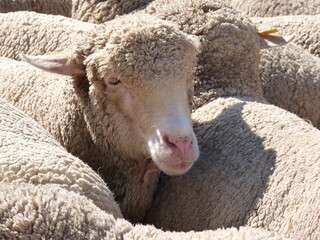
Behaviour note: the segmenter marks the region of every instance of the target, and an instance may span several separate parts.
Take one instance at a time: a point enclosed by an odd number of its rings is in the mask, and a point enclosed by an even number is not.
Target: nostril
[[[172,140],[172,137],[170,141],[170,137],[166,136],[165,137],[164,135],[163,140],[168,146],[173,148],[176,147],[175,141]]]
[[[192,143],[192,138],[191,138],[187,136],[182,137],[164,136],[163,139],[166,144],[171,148],[173,149],[177,149],[184,155],[185,155],[189,148]]]

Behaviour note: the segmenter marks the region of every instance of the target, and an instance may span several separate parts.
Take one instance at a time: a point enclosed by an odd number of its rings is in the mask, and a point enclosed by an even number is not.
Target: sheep
[[[225,2],[230,4],[240,11],[250,16],[265,17],[269,17],[287,15],[300,15],[304,14],[311,15],[320,13],[320,0],[291,0],[287,1],[275,0],[271,1],[253,0],[246,1],[236,0],[222,0]]]
[[[49,14],[62,15],[67,17],[71,17],[71,12],[72,4],[71,0],[49,0],[45,1],[41,0],[13,0],[15,1],[9,0],[1,0],[0,5],[0,13],[3,13],[17,11],[33,11],[41,13]]]
[[[312,15],[288,16],[282,16],[266,18],[266,17],[263,18],[253,17],[249,19],[254,22],[257,26],[259,30],[263,30],[273,28],[279,29],[281,32],[281,34],[289,34],[294,33],[296,37],[295,36],[294,42],[310,52],[312,54],[320,58],[320,14],[316,15]]]
[[[7,57],[18,60],[20,60],[20,55],[21,53],[33,55],[42,55],[51,52],[56,52],[68,50],[74,42],[95,29],[95,25],[93,24],[77,21],[66,17],[42,14],[31,12],[13,12],[11,13],[0,14],[0,56]]]
[[[234,239],[255,240],[290,240],[283,235],[261,229],[242,227],[239,230],[235,228],[221,229],[214,231],[192,232],[165,232],[149,225],[137,225],[133,226],[130,222],[120,218],[116,219],[110,214],[103,211],[86,198],[75,193],[59,187],[55,185],[46,186],[42,185],[35,186],[31,184],[6,184],[0,183],[0,189],[2,194],[0,196],[0,212],[1,216],[0,229],[0,235],[1,239],[92,239],[96,240],[123,239],[127,240],[140,239],[150,240],[161,239],[168,239],[177,240],[181,239],[190,240],[204,240],[213,239],[230,240]]]
[[[199,155],[197,140],[192,128],[190,103],[192,95],[194,74],[197,57],[197,39],[178,30],[173,24],[145,14],[120,17],[107,24],[99,25],[96,30],[85,36],[66,53],[38,56],[24,56],[25,60],[41,69],[71,76],[60,76],[34,68],[27,63],[1,58],[0,95],[39,122],[71,153],[87,163],[104,178],[120,206],[124,216],[134,222],[139,221],[150,204],[157,181],[159,170],[171,175],[182,174],[189,170]]]
[[[0,239],[7,239],[136,239],[140,238],[147,239],[234,239],[234,235],[242,239],[289,239],[284,236],[261,229],[242,227],[238,230],[234,228],[211,231],[179,233],[164,232],[149,225],[133,225],[122,218],[118,206],[113,199],[112,194],[103,181],[96,173],[80,160],[68,153],[35,121],[4,100],[0,99],[0,157],[0,214],[1,218],[0,227]]]
[[[267,101],[292,112],[309,121],[314,126],[320,129],[320,59],[317,57],[312,55],[300,47],[293,44],[291,44],[282,48],[273,49],[262,51],[261,55],[260,70],[260,76],[263,88],[263,94]]]
[[[213,101],[195,111],[192,117],[195,122],[194,128],[199,140],[199,145],[202,153],[196,164],[186,175],[177,177],[163,177],[156,193],[156,197],[144,223],[153,224],[157,227],[161,226],[164,230],[187,231],[191,229],[198,231],[222,227],[235,227],[240,226],[261,227],[299,239],[320,239],[320,200],[319,196],[320,188],[320,131],[293,114],[270,104],[247,97],[225,97]]]

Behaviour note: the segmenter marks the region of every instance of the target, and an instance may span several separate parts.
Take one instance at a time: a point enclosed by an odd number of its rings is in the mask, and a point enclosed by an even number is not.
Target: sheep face
[[[176,74],[176,76],[157,76],[161,78],[156,81],[145,81],[143,85],[137,85],[124,79],[109,76],[104,78],[106,86],[106,101],[113,115],[117,113],[120,126],[116,121],[112,125],[120,131],[113,132],[113,137],[118,137],[117,144],[122,150],[126,149],[127,155],[139,159],[151,158],[158,168],[168,174],[175,175],[185,173],[192,165],[199,155],[197,140],[192,128],[190,106],[188,102],[188,93],[190,90],[190,79],[185,78],[184,74]]]
[[[172,175],[183,174],[191,167],[199,155],[197,140],[192,128],[190,104],[193,90],[194,71],[196,67],[197,43],[190,37],[166,22],[150,16],[129,16],[122,21],[118,19],[105,30],[105,26],[100,26],[100,33],[96,33],[77,47],[77,51],[58,56],[52,55],[47,57],[47,62],[42,58],[25,58],[30,63],[44,69],[62,74],[69,74],[73,75],[77,95],[82,99],[88,128],[94,141],[106,155],[118,156],[144,166],[149,165],[147,159],[151,158],[158,168],[168,174]]]
[[[190,105],[193,88],[194,72],[196,64],[197,49],[194,40],[185,34],[166,24],[162,21],[157,21],[157,25],[143,23],[143,27],[136,25],[137,28],[141,27],[140,31],[133,31],[131,27],[121,33],[121,39],[111,36],[109,40],[99,51],[88,57],[85,61],[87,68],[88,75],[96,89],[95,95],[92,99],[105,99],[105,109],[109,116],[117,116],[112,120],[108,120],[112,124],[114,131],[105,135],[119,151],[118,155],[124,153],[126,158],[145,159],[151,158],[158,168],[168,174],[172,175],[183,174],[190,168],[199,155],[198,144],[192,128]],[[99,62],[99,67],[95,64]]]

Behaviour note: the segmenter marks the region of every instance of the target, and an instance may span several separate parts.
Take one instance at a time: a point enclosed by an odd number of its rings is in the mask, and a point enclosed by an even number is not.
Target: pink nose
[[[184,159],[186,159],[188,156],[191,144],[192,144],[192,138],[187,136],[183,137],[179,137],[168,136],[164,137],[164,139],[167,144],[173,151],[174,152],[178,154]]]

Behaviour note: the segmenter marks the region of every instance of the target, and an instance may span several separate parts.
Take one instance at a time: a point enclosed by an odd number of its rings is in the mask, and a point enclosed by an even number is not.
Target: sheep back
[[[73,43],[87,33],[93,30],[94,26],[93,24],[83,22],[60,16],[49,15],[32,12],[14,12],[10,13],[0,14],[0,42],[2,43],[0,46],[0,56],[7,57],[18,60],[20,60],[19,56],[21,53],[35,55],[47,54],[50,52],[68,51]]]

